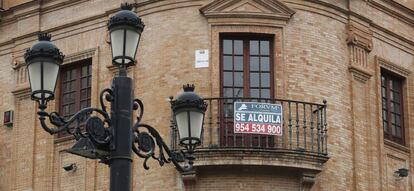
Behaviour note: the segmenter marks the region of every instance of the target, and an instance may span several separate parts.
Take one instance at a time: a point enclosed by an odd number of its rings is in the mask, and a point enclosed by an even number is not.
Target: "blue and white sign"
[[[234,102],[234,133],[247,133],[254,134],[275,135],[279,136],[283,135],[283,130],[282,126],[283,122],[283,116],[282,105],[280,104],[259,103],[253,102]]]

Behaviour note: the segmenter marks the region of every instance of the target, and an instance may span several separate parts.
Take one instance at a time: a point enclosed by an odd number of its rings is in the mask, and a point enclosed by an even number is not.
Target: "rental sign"
[[[279,104],[257,103],[253,102],[234,102],[234,133],[246,133],[255,134],[274,135],[281,136],[283,132],[282,131],[282,121],[283,117],[282,106],[283,105]]]

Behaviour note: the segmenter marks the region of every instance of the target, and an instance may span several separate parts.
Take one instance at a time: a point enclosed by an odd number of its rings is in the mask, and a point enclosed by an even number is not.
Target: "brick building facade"
[[[154,161],[149,162],[151,169],[147,171],[142,168],[142,160],[134,155],[133,170],[133,190],[376,190],[413,190],[414,154],[414,127],[414,16],[414,2],[409,0],[161,0],[135,0],[135,10],[146,24],[137,53],[137,65],[129,69],[129,76],[134,79],[135,95],[144,102],[146,109],[143,121],[157,127],[163,137],[175,148],[175,131],[170,126],[171,113],[168,98],[181,92],[181,84],[194,83],[198,94],[204,97],[209,104],[205,120],[202,145],[197,153],[195,173],[183,175],[174,170],[172,164],[161,167]],[[110,16],[119,9],[120,0],[0,0],[0,104],[1,122],[5,111],[14,110],[13,125],[0,125],[0,191],[108,190],[109,178],[107,165],[62,152],[74,144],[74,140],[64,135],[51,136],[42,130],[36,115],[36,104],[30,98],[30,90],[23,53],[38,40],[36,36],[40,31],[51,33],[53,41],[66,56],[57,89],[57,98],[47,109],[69,115],[82,107],[99,105],[99,92],[110,85],[115,69],[111,64],[111,55],[106,24]],[[282,104],[284,112],[283,136],[248,135],[233,134],[232,107],[235,100],[272,102]],[[195,67],[195,50],[210,50],[208,67]],[[403,167],[409,170],[409,177],[400,177],[394,172]],[[66,172],[62,166],[76,163],[76,171]],[[81,88],[75,89],[66,83],[77,82]]]

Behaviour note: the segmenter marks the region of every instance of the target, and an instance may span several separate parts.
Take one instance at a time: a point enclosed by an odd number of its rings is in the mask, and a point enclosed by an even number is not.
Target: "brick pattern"
[[[392,172],[404,166],[413,172],[414,153],[411,142],[414,136],[414,66],[413,27],[366,1],[350,1],[351,10],[376,24],[372,26],[368,21],[347,15],[342,9],[348,9],[343,1],[335,0],[340,9],[331,9],[332,1],[323,1],[329,4],[308,1],[286,0],[282,1],[296,13],[289,20],[281,22],[265,18],[262,12],[260,18],[205,18],[198,9],[212,1],[206,0],[190,1],[178,0],[174,1],[157,1],[146,4],[142,0],[138,11],[146,25],[137,55],[137,65],[128,71],[134,80],[135,96],[144,101],[146,107],[143,122],[154,125],[168,143],[170,134],[169,123],[170,111],[168,97],[180,93],[182,84],[195,83],[197,92],[206,97],[217,96],[219,91],[219,33],[226,32],[264,33],[275,35],[275,97],[321,103],[324,98],[328,101],[328,151],[331,158],[323,167],[323,171],[317,175],[313,190],[413,190],[414,176],[398,180]],[[106,21],[119,5],[119,1],[61,1],[36,1],[29,5],[15,7],[11,13],[3,13],[0,27],[0,120],[4,111],[15,110],[15,123],[11,129],[0,124],[0,189],[13,191],[32,190],[50,191],[55,190],[108,190],[109,183],[108,168],[98,162],[59,152],[63,149],[70,147],[73,141],[54,143],[54,138],[42,130],[35,115],[35,104],[27,95],[28,83],[24,73],[24,65],[17,67],[23,60],[24,51],[36,41],[35,35],[39,30],[52,32],[54,43],[67,55],[74,55],[93,49],[92,62],[92,105],[97,106],[99,90],[109,86],[114,73],[110,68],[110,50],[107,41]],[[145,171],[142,167],[142,160],[134,157],[133,190],[299,190],[301,177],[295,170],[242,165],[237,166],[203,168],[198,171],[196,183],[184,185],[180,176],[171,165],[160,168],[154,160],[149,163],[151,170]],[[379,84],[379,64],[375,57],[381,58],[407,71],[404,89],[408,146],[403,148],[384,144],[382,133]],[[372,50],[358,64],[366,68],[372,76],[368,78],[361,73],[349,71],[352,55],[347,41],[349,20],[357,21],[372,30]],[[194,52],[198,49],[210,49],[210,67],[194,69]],[[77,163],[78,169],[74,172],[66,172],[61,167],[68,163]],[[249,1],[249,10],[259,11],[253,1]],[[40,15],[35,8],[38,2],[43,2]],[[57,110],[55,102],[49,105],[49,111]],[[261,164],[267,165],[265,158]]]

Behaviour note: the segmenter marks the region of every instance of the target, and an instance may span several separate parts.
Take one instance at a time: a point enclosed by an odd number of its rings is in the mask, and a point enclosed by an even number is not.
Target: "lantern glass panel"
[[[191,128],[191,137],[194,137],[200,139],[201,135],[203,119],[203,113],[192,111],[190,112]]]
[[[114,30],[110,32],[111,39],[112,57],[114,58],[118,56],[123,56],[123,52],[124,36],[124,30],[120,28]],[[122,59],[120,58],[114,60],[119,63],[122,63]]]
[[[189,137],[189,132],[188,113],[186,112],[181,112],[176,115],[176,121],[179,133],[180,139],[187,138]],[[184,144],[188,144],[188,140],[186,140],[185,142],[184,140]]]
[[[141,35],[137,32],[132,30],[127,30],[126,33],[126,37],[125,56],[129,57],[133,59],[135,59],[136,50],[137,50],[138,43],[140,36]]]
[[[48,98],[52,96],[52,94],[49,94],[54,92],[57,80],[57,78],[59,71],[59,65],[55,63],[51,62],[45,62],[39,61],[41,62],[34,62],[28,65],[28,69],[30,81],[31,88],[33,92],[37,91],[38,93],[34,94],[35,97],[40,98],[42,97],[41,93],[45,93],[46,90],[48,92],[46,93],[44,98]],[[43,89],[42,86],[42,76],[43,78]],[[43,77],[42,74],[42,69],[43,71]]]
[[[32,91],[32,92],[41,90],[41,62],[34,62],[30,64],[29,63],[28,68],[29,76],[30,80],[30,84]],[[40,97],[40,94],[37,94],[34,96],[39,97]]]
[[[43,69],[44,67],[44,90],[51,91],[49,92],[54,92],[57,81],[57,79],[59,71],[59,65],[55,63],[49,62],[44,62],[43,65],[44,63]]]

